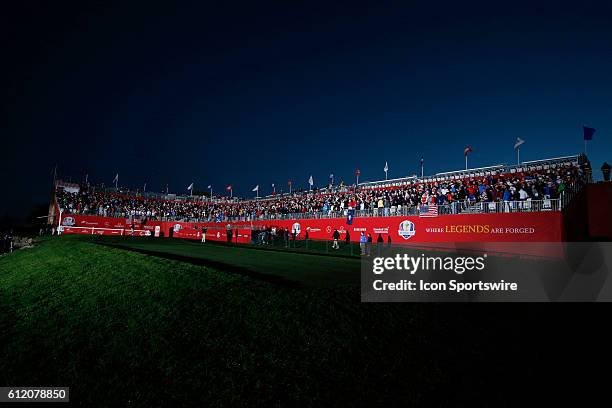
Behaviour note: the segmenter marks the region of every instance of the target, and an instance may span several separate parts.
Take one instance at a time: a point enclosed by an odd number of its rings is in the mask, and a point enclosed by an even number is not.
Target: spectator
[[[132,218],[136,220],[159,220],[203,222],[249,221],[259,219],[290,218],[290,214],[305,214],[339,216],[344,210],[358,208],[361,212],[356,216],[373,215],[382,216],[415,214],[420,204],[436,204],[442,207],[438,213],[458,213],[469,207],[489,202],[504,202],[503,208],[507,211],[518,207],[513,201],[558,199],[568,187],[581,184],[587,180],[588,169],[574,165],[558,165],[553,168],[527,169],[512,173],[493,173],[486,175],[448,179],[444,181],[420,182],[407,181],[403,185],[381,188],[349,189],[345,187],[330,191],[310,191],[279,195],[259,200],[220,199],[212,201],[173,200],[150,198],[118,192],[102,192],[83,185],[77,193],[58,187],[55,196],[57,204],[67,214],[97,215],[108,217]]]
[[[365,255],[366,249],[367,238],[364,232],[361,232],[360,239],[360,243],[361,255]]]
[[[333,243],[332,248],[338,250],[339,248],[339,244],[340,234],[337,229],[335,229],[332,236],[333,240]]]

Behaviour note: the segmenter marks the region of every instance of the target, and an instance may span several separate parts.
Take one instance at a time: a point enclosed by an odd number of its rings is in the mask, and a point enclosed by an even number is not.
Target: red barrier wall
[[[589,238],[593,240],[612,240],[612,182],[601,183],[588,185],[586,190],[587,196],[587,206]]]
[[[352,241],[359,241],[360,232],[371,233],[375,241],[379,233],[386,240],[389,235],[393,243],[412,242],[527,242],[531,241],[542,242],[558,242],[562,240],[561,212],[542,212],[538,213],[448,215],[431,218],[409,217],[386,217],[354,218],[352,225],[346,225],[346,218],[266,221],[257,221],[231,224],[236,225],[275,226],[291,230],[295,228],[299,231],[298,238],[304,238],[306,230],[310,239],[330,239],[335,228],[339,230],[343,240],[347,229]]]
[[[352,241],[359,241],[360,232],[371,233],[375,241],[380,233],[386,241],[389,235],[393,243],[486,242],[559,242],[563,240],[562,219],[561,212],[541,212],[537,213],[519,213],[447,215],[431,218],[409,217],[388,217],[354,218],[352,225],[348,225],[345,218],[265,221],[221,223],[196,223],[149,221],[143,224],[135,221],[135,229],[153,233],[158,225],[164,237],[174,236],[178,238],[201,239],[201,229],[204,225],[208,228],[207,239],[216,240],[226,240],[226,229],[229,224],[234,232],[238,230],[238,242],[250,242],[250,227],[275,227],[298,231],[298,239],[304,239],[307,230],[310,239],[330,239],[335,228],[339,230],[343,240],[347,230]],[[93,216],[68,215],[61,218],[65,233],[105,233],[106,229],[125,230],[113,233],[117,235],[129,235],[131,227],[128,219],[109,218]],[[76,229],[74,227],[86,227],[92,230]]]
[[[202,227],[206,225],[208,229],[207,240],[218,241],[227,241],[227,224],[219,223],[197,223],[153,221],[149,220],[144,223],[134,220],[134,236],[156,236],[156,227],[159,227],[159,236],[201,240],[202,236]],[[130,219],[124,218],[118,218],[76,215],[62,215],[63,234],[89,234],[127,236],[132,235]],[[250,243],[250,229],[241,228],[232,224],[232,242],[245,243]]]

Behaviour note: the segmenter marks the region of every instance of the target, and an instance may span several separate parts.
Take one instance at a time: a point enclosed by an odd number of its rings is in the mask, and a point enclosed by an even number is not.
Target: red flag
[[[468,154],[468,153],[472,152],[472,148],[469,146],[467,146],[464,151],[464,156],[467,156]]]

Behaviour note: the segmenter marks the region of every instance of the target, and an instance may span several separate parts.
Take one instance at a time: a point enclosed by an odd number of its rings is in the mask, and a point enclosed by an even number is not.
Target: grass
[[[215,266],[243,273],[263,279],[269,278],[278,283],[289,282],[305,286],[327,286],[341,284],[359,284],[360,274],[360,259],[356,256],[328,256],[336,253],[330,254],[312,247],[307,251],[300,248],[294,249],[286,249],[282,246],[262,247],[255,247],[244,245],[229,245],[210,242],[202,245],[199,241],[175,240],[155,240],[150,238],[100,237],[96,242],[117,248],[123,248],[189,262]]]
[[[359,279],[352,277],[353,259],[214,246],[194,248],[192,244],[165,240],[147,246],[147,241],[126,241],[122,244],[147,253],[103,245],[90,237],[67,236],[42,241],[35,249],[23,250],[0,259],[0,385],[21,386],[51,385],[71,387],[71,400],[82,406],[285,406],[458,405],[477,402],[486,394],[488,403],[507,401],[487,381],[503,379],[508,372],[508,363],[494,355],[498,335],[514,339],[515,330],[502,325],[486,315],[475,310],[465,313],[465,305],[360,304]],[[264,275],[278,273],[298,286],[266,279]],[[487,372],[488,376],[467,377],[466,367],[475,372]],[[203,262],[185,262],[181,257],[191,254]],[[233,263],[250,274],[222,268]],[[161,256],[162,250],[174,252],[176,259]],[[317,284],[304,284],[310,272]],[[102,243],[119,245],[123,243],[111,240]]]

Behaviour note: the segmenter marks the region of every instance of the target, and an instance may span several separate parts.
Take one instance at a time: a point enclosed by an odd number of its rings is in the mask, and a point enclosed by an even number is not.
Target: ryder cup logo
[[[297,223],[297,222],[293,224],[292,229],[292,233],[296,233],[294,234],[299,235],[301,231],[301,227],[299,223]]]
[[[406,240],[407,240],[414,236],[416,232],[415,230],[414,223],[408,220],[404,220],[406,221],[401,222],[399,226],[398,234],[404,238]]]
[[[62,225],[67,226],[71,226],[75,225],[75,219],[72,217],[65,217],[62,222]]]

